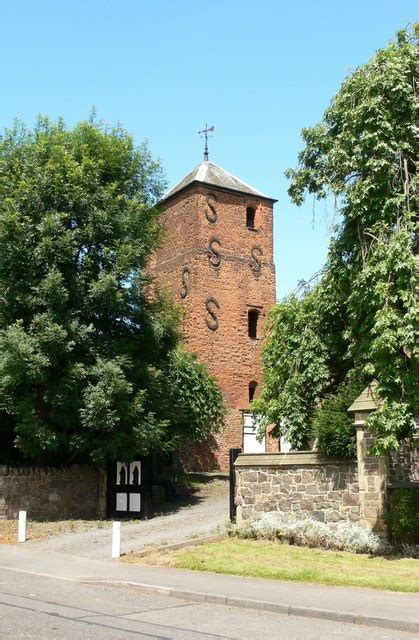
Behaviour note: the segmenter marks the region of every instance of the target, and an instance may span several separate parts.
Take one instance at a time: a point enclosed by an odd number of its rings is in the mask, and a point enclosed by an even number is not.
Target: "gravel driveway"
[[[143,548],[152,545],[183,542],[192,537],[210,534],[219,527],[224,528],[228,512],[228,477],[212,476],[208,474],[207,480],[197,491],[190,500],[183,500],[174,503],[162,513],[149,520],[122,523],[121,544],[121,552],[125,553]],[[28,540],[25,544],[33,548],[56,551],[79,556],[93,558],[109,558],[111,550],[111,523],[109,527],[93,529],[87,531],[66,533],[42,540]]]

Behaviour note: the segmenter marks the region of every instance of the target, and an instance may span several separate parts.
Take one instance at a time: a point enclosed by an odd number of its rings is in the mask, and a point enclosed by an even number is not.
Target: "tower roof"
[[[165,201],[195,184],[203,184],[221,189],[243,194],[247,194],[262,198],[275,202],[276,200],[267,196],[260,191],[256,189],[212,162],[205,160],[187,175],[163,196],[162,201]]]

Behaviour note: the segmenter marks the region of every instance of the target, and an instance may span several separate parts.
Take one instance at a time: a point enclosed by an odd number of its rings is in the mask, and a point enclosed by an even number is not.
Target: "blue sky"
[[[171,186],[202,160],[202,142],[197,133],[207,121],[217,129],[210,143],[210,159],[276,199],[274,232],[278,298],[290,292],[302,278],[308,279],[324,263],[333,211],[310,200],[298,210],[289,200],[284,170],[296,164],[301,128],[316,123],[346,75],[388,42],[398,29],[417,19],[416,1],[406,0],[397,3],[388,0],[316,1],[285,2],[281,0],[213,0],[207,3],[188,0],[36,0],[1,0],[0,53],[2,68],[1,127],[9,126],[17,116],[31,126],[38,113],[64,117],[69,125],[87,117],[93,104],[105,122],[121,122],[139,142],[147,137],[153,153],[161,158]]]

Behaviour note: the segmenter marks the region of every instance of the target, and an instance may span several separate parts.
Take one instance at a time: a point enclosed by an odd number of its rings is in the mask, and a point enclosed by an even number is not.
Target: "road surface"
[[[140,593],[128,587],[112,587],[83,583],[73,580],[65,580],[5,569],[0,569],[0,638],[6,640],[28,639],[45,640],[60,639],[73,640],[81,638],[107,640],[131,639],[135,638],[147,640],[215,640],[219,639],[262,640],[320,640],[335,638],[341,640],[413,640],[414,634],[342,623],[241,609],[218,605],[195,603],[154,594]]]

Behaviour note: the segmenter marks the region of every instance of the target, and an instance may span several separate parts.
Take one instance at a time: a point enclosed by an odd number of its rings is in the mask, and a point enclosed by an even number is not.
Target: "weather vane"
[[[208,150],[208,135],[210,132],[214,132],[215,128],[214,126],[208,127],[208,125],[206,122],[205,127],[202,131],[199,131],[199,134],[204,136],[205,138],[204,160],[204,161],[208,161],[209,157]]]

